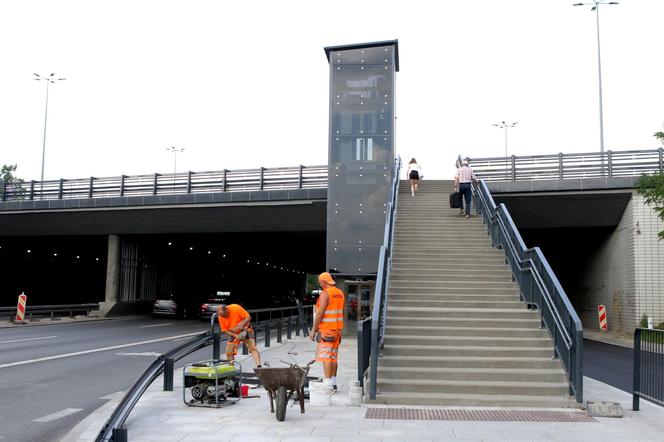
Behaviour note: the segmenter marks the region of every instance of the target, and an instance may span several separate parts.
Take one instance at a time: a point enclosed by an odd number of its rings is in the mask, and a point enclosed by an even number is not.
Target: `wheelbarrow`
[[[276,402],[276,419],[279,421],[285,421],[286,408],[287,404],[296,392],[299,401],[301,413],[305,413],[304,402],[304,386],[310,367],[315,361],[311,360],[305,367],[301,367],[296,364],[289,364],[289,367],[270,367],[254,368],[254,371],[265,389],[267,390],[270,402],[271,413],[275,413],[275,407],[274,402]]]

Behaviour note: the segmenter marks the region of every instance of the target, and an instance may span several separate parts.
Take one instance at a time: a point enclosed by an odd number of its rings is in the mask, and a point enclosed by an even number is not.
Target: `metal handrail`
[[[123,428],[129,415],[138,401],[155,379],[165,372],[167,361],[175,362],[201,349],[213,344],[213,359],[218,360],[220,352],[220,333],[214,333],[216,313],[211,316],[209,330],[198,335],[175,348],[161,355],[152,363],[132,386],[115,409],[100,431],[95,441],[99,442],[108,441],[116,441],[123,438],[122,434],[126,435],[126,429]],[[295,306],[290,306],[281,308],[248,310],[249,314],[258,312],[290,310],[299,308]],[[282,318],[277,318],[273,321],[278,321]]]
[[[569,381],[570,392],[579,403],[583,403],[583,332],[581,321],[545,257],[538,247],[527,248],[505,205],[496,205],[485,181],[481,179],[474,190],[477,209],[482,215],[492,241],[492,245],[503,249],[508,263],[511,267],[515,280],[519,286],[521,299],[531,305],[535,305],[540,313],[540,323],[549,330],[554,344],[554,357],[560,358]]]
[[[645,173],[664,173],[664,148],[657,149],[596,152],[520,156],[472,158],[472,167],[477,177],[486,181],[562,180],[569,179],[637,177]]]
[[[124,175],[112,177],[91,177],[76,179],[63,179],[26,182],[22,184],[0,182],[0,201],[45,200],[81,199],[144,196],[222,192],[286,190],[321,188],[327,187],[328,165],[315,165],[274,168],[265,168],[193,172],[185,172],[165,174],[156,173],[147,175]]]
[[[371,340],[369,364],[369,390],[371,399],[375,399],[377,391],[377,370],[379,354],[383,346],[387,304],[387,292],[389,285],[389,278],[391,267],[391,258],[398,197],[399,175],[401,164],[400,155],[395,161],[391,200],[387,205],[383,244],[380,249],[371,324]]]

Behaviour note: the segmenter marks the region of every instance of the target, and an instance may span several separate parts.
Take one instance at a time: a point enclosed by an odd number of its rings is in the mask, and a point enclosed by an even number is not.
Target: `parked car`
[[[185,319],[191,317],[195,317],[196,311],[196,303],[192,300],[177,299],[175,296],[171,295],[161,299],[157,299],[154,303],[152,313],[154,317],[168,317]]]
[[[229,304],[230,292],[218,292],[218,296],[208,298],[207,301],[200,306],[200,319],[205,321],[209,321],[212,315],[217,312],[218,306],[221,304]]]

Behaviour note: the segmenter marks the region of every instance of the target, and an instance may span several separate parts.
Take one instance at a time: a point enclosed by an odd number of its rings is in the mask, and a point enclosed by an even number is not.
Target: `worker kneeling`
[[[343,317],[345,298],[343,291],[337,288],[334,280],[327,271],[319,275],[319,283],[322,290],[316,304],[316,315],[310,335],[310,339],[317,341],[316,361],[323,362],[324,378],[324,383],[332,386],[335,391],[337,390],[338,351],[341,340],[341,336],[343,329]]]
[[[256,347],[254,330],[250,327],[251,316],[244,308],[237,304],[226,305],[222,304],[218,308],[218,319],[221,330],[229,336],[226,347],[226,359],[232,362],[237,353],[237,349],[240,344],[244,342],[252,356],[257,367],[261,367],[260,355]]]

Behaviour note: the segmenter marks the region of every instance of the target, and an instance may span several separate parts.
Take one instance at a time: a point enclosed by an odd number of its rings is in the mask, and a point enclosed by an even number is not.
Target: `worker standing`
[[[248,349],[252,356],[257,367],[261,367],[260,355],[256,347],[255,338],[255,334],[250,325],[251,320],[251,316],[244,308],[237,304],[232,304],[228,305],[222,304],[218,306],[218,319],[221,330],[229,336],[226,346],[226,360],[233,361],[237,352],[237,348],[242,342],[246,343]]]
[[[322,290],[316,304],[316,316],[309,337],[317,342],[316,361],[323,362],[324,376],[324,384],[329,385],[336,391],[337,387],[338,351],[342,336],[345,299],[343,291],[338,288],[329,272],[320,273],[318,280]]]

